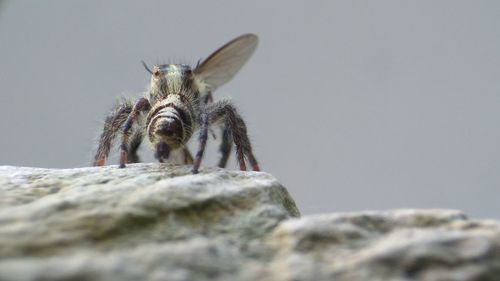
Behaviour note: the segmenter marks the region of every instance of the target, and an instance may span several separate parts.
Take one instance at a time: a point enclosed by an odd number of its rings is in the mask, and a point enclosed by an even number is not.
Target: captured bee
[[[184,156],[183,163],[192,165],[192,173],[197,174],[205,149],[209,131],[212,126],[220,126],[222,130],[220,149],[221,157],[218,166],[225,167],[233,145],[236,147],[236,155],[240,170],[246,170],[246,161],[248,161],[254,171],[259,171],[259,166],[252,150],[245,123],[232,104],[226,100],[214,102],[212,98],[212,92],[230,80],[236,74],[255,51],[258,41],[257,35],[252,34],[245,34],[234,39],[217,50],[204,60],[200,62],[192,69],[189,65],[179,64],[172,64],[154,65],[151,70],[143,61],[144,66],[151,75],[150,86],[144,97],[138,99],[135,103],[123,102],[106,118],[94,160],[94,166],[103,166],[108,155],[113,141],[117,135],[121,135],[120,155],[119,160],[121,169],[128,163],[140,162],[137,152],[144,136],[148,137],[153,146],[155,158],[160,162],[164,162],[171,156],[171,152],[182,152]],[[198,129],[198,149],[194,159],[185,144]]]

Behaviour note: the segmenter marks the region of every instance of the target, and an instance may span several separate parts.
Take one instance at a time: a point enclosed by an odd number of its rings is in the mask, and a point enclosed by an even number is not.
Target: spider
[[[135,102],[125,101],[118,105],[105,120],[103,131],[99,139],[99,143],[94,159],[94,166],[103,166],[108,155],[113,141],[117,136],[121,135],[119,167],[124,169],[127,163],[139,162],[137,151],[145,135],[147,135],[155,151],[154,157],[160,162],[164,162],[171,156],[171,152],[181,151],[184,155],[183,163],[192,165],[192,173],[198,173],[206,145],[210,126],[217,125],[222,127],[222,140],[220,146],[221,157],[218,166],[225,167],[234,142],[236,149],[236,155],[240,170],[246,170],[246,161],[248,161],[254,171],[260,171],[259,166],[252,150],[245,123],[232,103],[226,100],[214,102],[212,98],[212,92],[230,80],[236,74],[255,51],[258,41],[257,35],[251,34],[245,34],[232,40],[214,52],[206,59],[196,65],[194,69],[184,64],[166,64],[153,66],[151,71],[143,61],[144,66],[151,75],[150,88],[146,95]],[[186,146],[186,144],[196,130],[199,130],[198,139],[198,149],[194,159]]]

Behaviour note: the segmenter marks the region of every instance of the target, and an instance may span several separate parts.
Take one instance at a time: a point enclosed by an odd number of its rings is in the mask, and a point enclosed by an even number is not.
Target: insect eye
[[[161,75],[161,71],[159,67],[158,66],[154,66],[153,69],[153,73],[152,71],[153,76],[157,77]]]

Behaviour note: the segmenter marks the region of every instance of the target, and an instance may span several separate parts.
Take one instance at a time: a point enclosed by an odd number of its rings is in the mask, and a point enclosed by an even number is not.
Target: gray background
[[[90,163],[95,138],[100,132],[102,119],[119,96],[138,96],[145,88],[149,78],[140,63],[142,59],[149,63],[172,61],[194,63],[234,37],[247,32],[259,34],[260,44],[254,56],[233,81],[216,91],[215,97],[232,97],[246,119],[258,159],[263,170],[272,173],[291,191],[303,213],[418,207],[458,208],[475,217],[500,217],[500,1],[401,1],[302,1],[248,1],[244,4],[227,1],[15,1],[4,3],[0,15],[0,164],[47,167],[83,167]],[[212,146],[204,165],[215,165],[216,147]],[[233,161],[229,168],[237,169]],[[116,156],[109,163],[116,164]]]

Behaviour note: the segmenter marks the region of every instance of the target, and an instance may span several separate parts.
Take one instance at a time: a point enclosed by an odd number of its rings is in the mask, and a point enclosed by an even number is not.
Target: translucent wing
[[[245,34],[238,37],[229,42],[217,50],[195,68],[194,72],[197,78],[209,85],[212,90],[214,90],[232,79],[234,75],[238,72],[247,60],[248,60],[255,50],[258,42],[258,37],[253,34]]]

